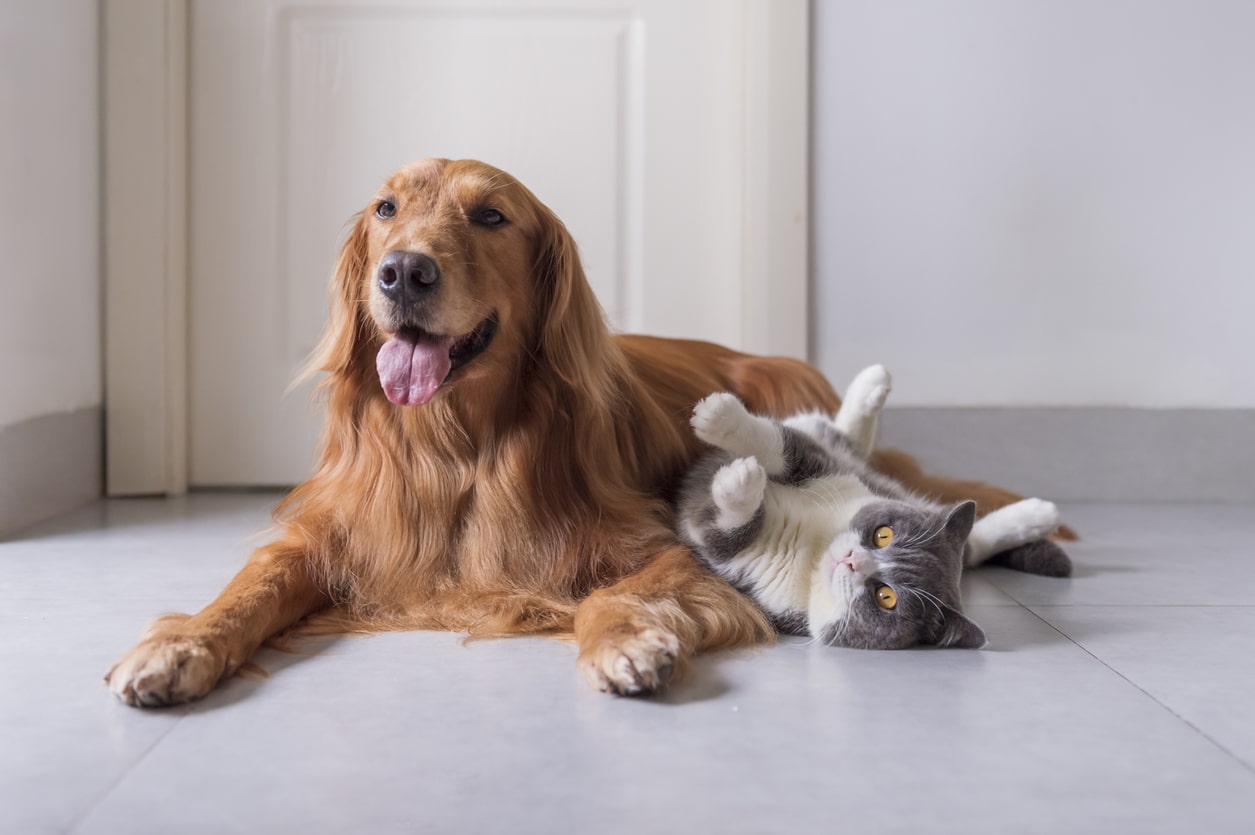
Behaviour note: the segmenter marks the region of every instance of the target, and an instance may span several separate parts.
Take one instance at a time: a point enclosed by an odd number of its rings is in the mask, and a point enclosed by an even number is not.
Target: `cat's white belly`
[[[810,481],[800,488],[769,482],[764,495],[764,527],[754,544],[729,561],[728,568],[750,581],[760,602],[767,610],[778,612],[806,610],[811,600],[811,587],[814,570],[820,558],[836,536],[847,530],[854,515],[866,504],[879,500],[854,476],[830,476]]]

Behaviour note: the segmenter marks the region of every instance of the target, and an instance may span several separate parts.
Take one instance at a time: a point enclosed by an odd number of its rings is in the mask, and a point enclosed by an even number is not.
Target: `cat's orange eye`
[[[888,526],[881,526],[875,530],[873,537],[874,544],[878,548],[884,547],[892,543],[894,536],[894,532],[892,528]]]
[[[891,610],[895,608],[897,604],[897,596],[893,589],[886,585],[881,585],[876,589],[875,594],[876,602],[882,609]]]

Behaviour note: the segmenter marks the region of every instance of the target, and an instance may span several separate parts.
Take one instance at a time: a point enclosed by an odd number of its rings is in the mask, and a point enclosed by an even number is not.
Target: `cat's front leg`
[[[715,526],[726,533],[735,530],[751,522],[762,505],[768,474],[755,458],[749,457],[736,460],[718,470],[713,480],[711,490],[713,500],[720,513],[715,518]]]
[[[969,567],[984,563],[992,556],[1024,544],[1045,538],[1055,531],[1059,524],[1059,514],[1056,506],[1051,502],[1036,498],[1027,498],[991,512],[976,522],[967,541],[964,563]]]
[[[892,377],[883,365],[873,365],[860,372],[848,386],[843,402],[834,420],[836,427],[846,438],[861,456],[866,457],[870,455],[875,443],[878,416],[892,388]]]
[[[768,475],[780,475],[785,471],[784,442],[780,427],[768,418],[752,415],[735,395],[724,392],[717,392],[706,397],[695,406],[690,422],[698,438],[714,446],[727,451],[740,458],[754,457]]]

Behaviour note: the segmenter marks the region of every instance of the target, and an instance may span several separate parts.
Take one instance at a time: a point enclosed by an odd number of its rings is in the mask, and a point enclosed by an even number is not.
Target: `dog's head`
[[[425,405],[453,379],[519,372],[518,357],[538,358],[555,367],[579,361],[588,328],[604,329],[600,311],[582,272],[574,244],[561,222],[515,178],[481,162],[432,159],[411,164],[391,176],[357,217],[342,250],[333,285],[331,322],[315,362],[333,374],[373,368],[388,399],[401,406]]]

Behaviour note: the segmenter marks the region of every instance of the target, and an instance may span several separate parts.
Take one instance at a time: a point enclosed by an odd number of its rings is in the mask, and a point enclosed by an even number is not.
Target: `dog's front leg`
[[[657,554],[641,570],[610,587],[596,591],[579,606],[575,619],[575,633],[579,647],[579,667],[589,682],[599,690],[624,695],[646,695],[682,674],[695,652],[744,646],[768,640],[773,633],[767,617],[749,600],[697,562],[687,547],[678,543]]]
[[[105,677],[114,696],[130,705],[150,707],[187,702],[208,694],[218,682],[234,673],[265,640],[310,613],[324,607],[329,602],[310,571],[304,547],[296,543],[283,541],[259,548],[214,602],[194,616],[176,615],[159,618],[150,625],[138,644],[122,656]]]

